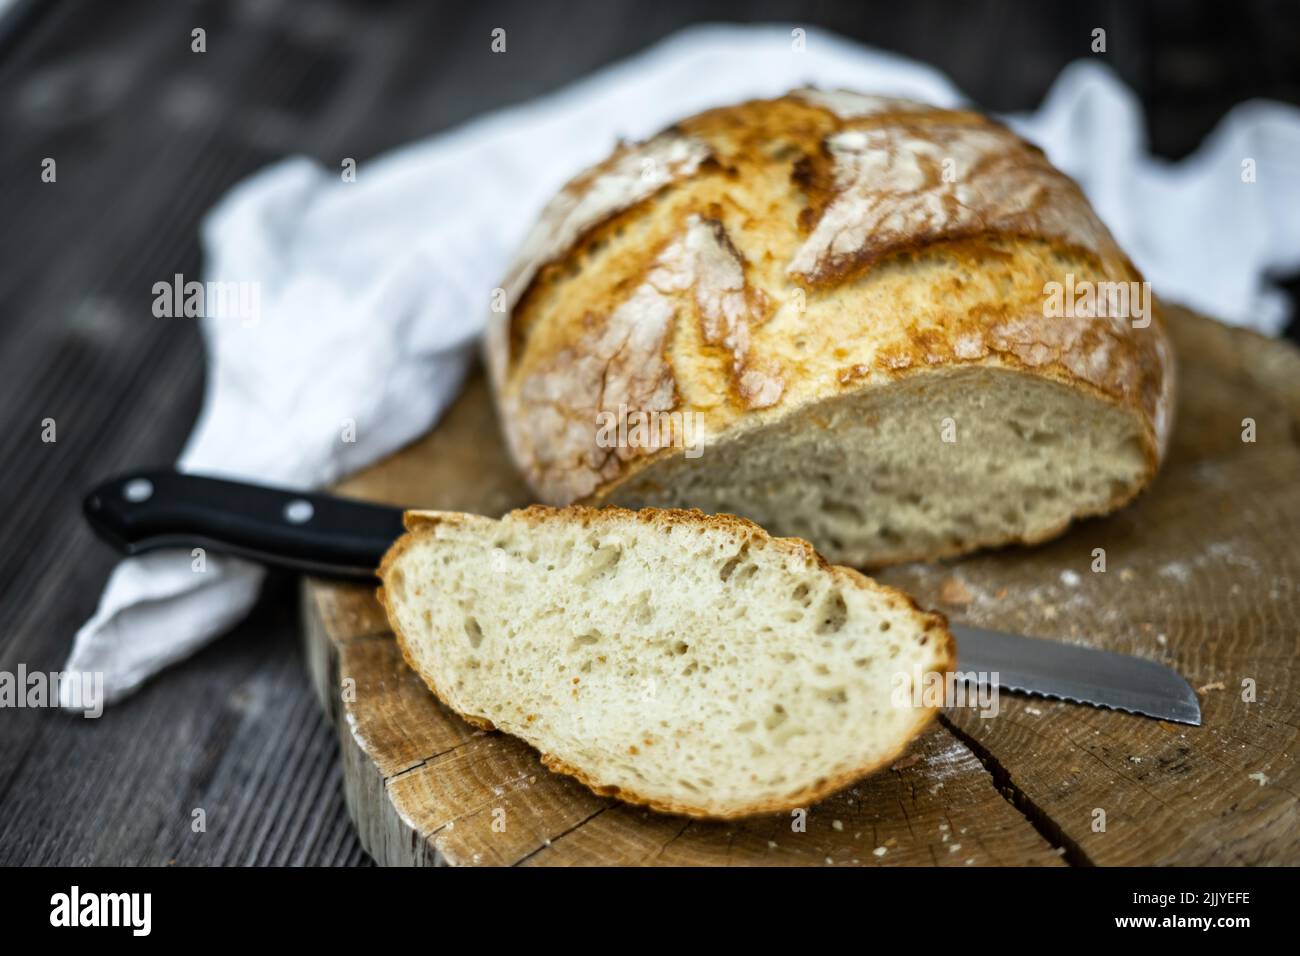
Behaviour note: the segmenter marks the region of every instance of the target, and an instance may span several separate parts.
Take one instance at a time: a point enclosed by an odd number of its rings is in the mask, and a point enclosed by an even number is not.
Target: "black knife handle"
[[[126,473],[102,484],[86,495],[83,507],[88,522],[101,537],[129,556],[164,547],[203,548],[248,558],[262,563],[328,577],[371,579],[384,552],[403,531],[401,509],[324,494],[268,487],[162,469]]]

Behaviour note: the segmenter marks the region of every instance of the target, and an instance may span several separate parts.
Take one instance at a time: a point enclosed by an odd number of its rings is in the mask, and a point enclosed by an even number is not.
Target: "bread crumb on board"
[[[955,577],[948,577],[942,584],[939,596],[940,601],[947,604],[964,606],[970,604],[974,597],[963,581]]]

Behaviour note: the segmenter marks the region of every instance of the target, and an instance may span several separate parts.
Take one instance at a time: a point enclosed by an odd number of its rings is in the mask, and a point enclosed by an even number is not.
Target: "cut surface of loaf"
[[[806,535],[830,560],[870,566],[1052,536],[1074,518],[1114,510],[1139,492],[1156,472],[1168,437],[1174,380],[1173,360],[1157,305],[1076,184],[1049,164],[1040,151],[981,114],[843,92],[797,90],[784,97],[720,108],[685,119],[645,143],[626,145],[567,185],[543,214],[504,283],[509,309],[490,318],[487,353],[503,430],[519,467],[543,501],[731,509],[782,535]]]
[[[827,565],[805,541],[773,538],[746,520],[691,511],[531,507],[496,520],[457,513],[409,512],[406,533],[382,561],[380,595],[406,660],[443,702],[470,721],[518,736],[541,751],[549,768],[572,775],[598,792],[665,811],[726,819],[805,806],[895,759],[934,714],[933,699],[918,695],[926,682],[953,669],[955,650],[942,617],[920,611],[909,597],[849,569]]]
[[[709,512],[741,512],[763,526],[821,543],[840,560],[859,567],[958,555],[977,546],[1014,539],[1033,543],[1059,533],[1071,517],[1105,512],[1132,492],[1147,466],[1142,439],[1129,416],[1111,404],[1081,400],[1068,386],[999,370],[955,369],[904,380],[891,389],[870,390],[824,401],[764,427],[741,430],[707,452],[709,468],[684,457],[667,457],[650,465],[611,492],[609,498],[628,507],[673,507],[684,501]],[[950,441],[943,440],[944,421],[950,422]]]

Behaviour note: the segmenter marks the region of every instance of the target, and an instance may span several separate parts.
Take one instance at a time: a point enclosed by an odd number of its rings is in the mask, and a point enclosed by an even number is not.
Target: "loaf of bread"
[[[846,568],[829,566],[805,541],[774,538],[746,520],[691,511],[533,507],[495,519],[458,513],[408,512],[405,533],[382,560],[380,596],[406,660],[441,700],[472,723],[514,734],[543,752],[546,766],[574,776],[598,792],[674,813],[724,818],[802,807],[894,760],[943,703],[935,678],[954,666],[954,646],[942,616],[921,612],[907,596]]]
[[[548,205],[506,279],[488,331],[487,356],[502,424],[513,457],[543,502],[701,508],[744,515],[776,534],[806,537],[833,561],[865,566],[942,556],[1015,541],[1036,542],[1060,533],[1073,518],[1107,512],[1130,500],[1155,474],[1169,433],[1173,372],[1170,347],[1146,286],[1072,181],[1049,164],[1041,152],[982,115],[851,93],[801,90],[780,98],[713,110],[682,121],[646,142],[620,146],[609,159],[572,180]]]

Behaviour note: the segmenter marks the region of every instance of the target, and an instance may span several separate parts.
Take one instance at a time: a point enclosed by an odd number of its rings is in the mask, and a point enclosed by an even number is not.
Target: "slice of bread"
[[[497,520],[455,512],[407,512],[405,533],[382,560],[380,597],[406,660],[445,704],[476,725],[508,731],[539,749],[548,768],[572,775],[599,793],[690,816],[730,818],[805,806],[894,760],[934,714],[933,701],[912,700],[913,689],[952,669],[956,651],[943,617],[921,611],[909,597],[847,568],[830,566],[804,540],[775,538],[743,518],[676,510],[533,506]]]

